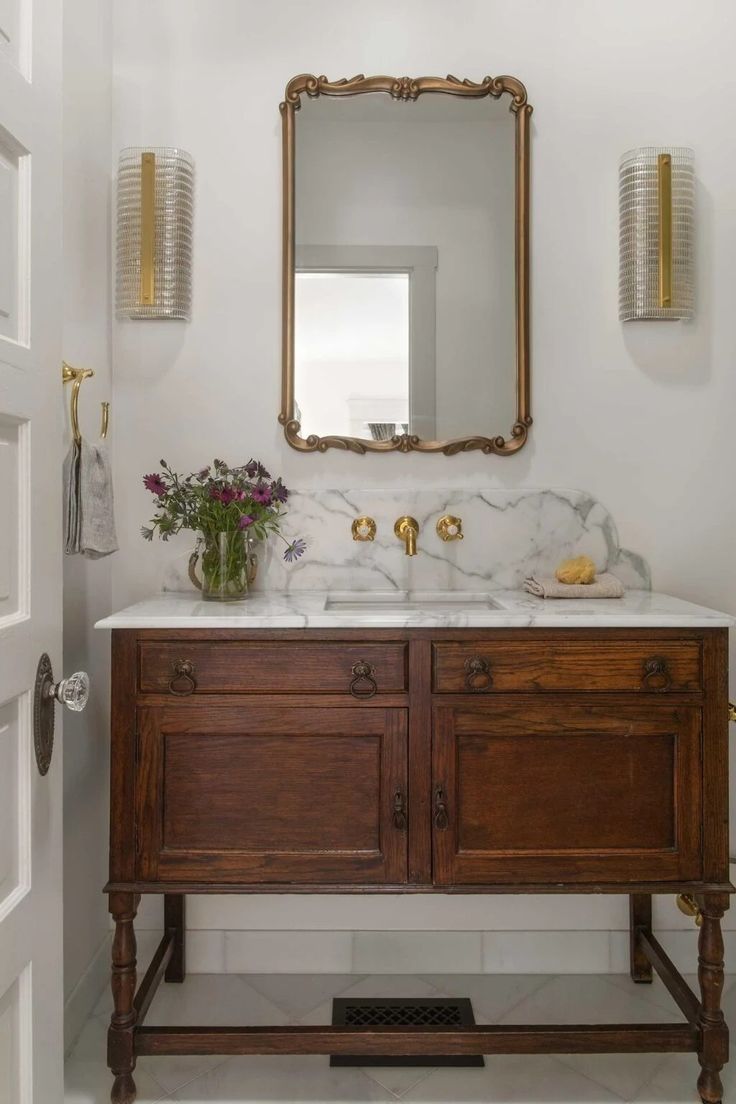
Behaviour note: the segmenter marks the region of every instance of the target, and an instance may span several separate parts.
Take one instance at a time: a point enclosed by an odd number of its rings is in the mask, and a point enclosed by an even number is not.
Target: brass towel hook
[[[62,379],[64,384],[72,382],[71,413],[71,422],[74,441],[79,444],[82,438],[79,422],[79,391],[84,380],[94,376],[94,371],[89,369],[81,369],[75,368],[63,361],[62,368]],[[109,419],[109,402],[102,402],[101,425],[100,435],[101,439],[105,439],[108,433]]]

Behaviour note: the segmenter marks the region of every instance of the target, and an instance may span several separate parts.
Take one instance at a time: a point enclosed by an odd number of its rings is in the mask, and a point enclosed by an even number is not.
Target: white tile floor
[[[293,1104],[306,1101],[324,1104],[370,1101],[455,1104],[603,1104],[625,1101],[641,1104],[688,1104],[698,1100],[695,1088],[699,1068],[695,1055],[497,1056],[486,1058],[486,1069],[331,1069],[325,1057],[141,1058],[136,1071],[139,1104],[164,1100],[206,1104]],[[650,1022],[682,1019],[659,981],[650,986],[636,986],[624,975],[511,976],[489,975],[356,976],[352,975],[199,975],[190,975],[183,985],[162,985],[147,1018],[147,1023],[269,1024],[330,1022],[332,996],[470,996],[478,1023],[575,1022]],[[65,1104],[107,1104],[112,1081],[105,1064],[105,1036],[110,999],[104,994],[67,1062]],[[736,980],[729,979],[723,1000],[727,1018],[736,1024]],[[736,1068],[724,1070],[725,1098],[736,1102]]]

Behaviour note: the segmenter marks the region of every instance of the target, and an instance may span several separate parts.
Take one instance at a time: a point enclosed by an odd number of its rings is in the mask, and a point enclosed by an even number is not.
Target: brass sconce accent
[[[459,540],[463,540],[462,525],[462,518],[447,514],[440,518],[437,523],[436,528],[437,535],[445,542]]]
[[[373,541],[375,537],[377,529],[376,523],[373,518],[366,516],[360,516],[353,521],[351,528],[353,541],[364,542]]]
[[[619,172],[620,246],[619,286],[619,317],[621,321],[691,319],[694,314],[694,209],[695,184],[693,152],[689,149],[677,147],[645,147],[628,151],[621,159]]]
[[[677,906],[682,913],[687,916],[693,918],[697,927],[702,927],[703,919],[701,910],[694,897],[690,894],[679,894],[676,899]]]
[[[193,211],[194,203],[194,165],[191,156],[184,150],[173,147],[132,147],[121,150],[117,176],[116,288],[116,314],[117,318],[146,319],[189,319],[191,311]]]
[[[395,521],[394,531],[396,536],[405,543],[405,555],[414,557],[417,553],[416,541],[419,530],[419,524],[412,516],[402,516]]]
[[[152,305],[155,301],[155,185],[156,155],[152,152],[144,152],[141,156],[141,223],[140,246],[140,271],[141,275],[140,302],[144,305]]]
[[[661,308],[671,307],[672,303],[672,159],[669,153],[659,153],[657,166],[658,180],[659,248],[658,252],[659,274],[659,304]]]
[[[63,384],[72,382],[71,409],[71,424],[74,441],[79,444],[82,438],[79,422],[79,393],[81,386],[85,379],[93,377],[95,373],[90,369],[81,369],[75,368],[63,361],[62,366],[62,378]],[[109,402],[101,402],[101,421],[100,438],[105,439],[108,433],[109,421]]]

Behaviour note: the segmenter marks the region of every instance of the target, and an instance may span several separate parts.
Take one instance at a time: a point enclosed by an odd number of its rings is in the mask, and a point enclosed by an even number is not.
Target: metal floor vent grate
[[[474,1026],[475,1022],[471,1001],[467,998],[334,998],[332,1024],[338,1026],[365,1027],[385,1026],[404,1027],[461,1027]],[[479,1055],[423,1056],[388,1056],[332,1055],[330,1062],[331,1066],[408,1066],[431,1067],[446,1066],[478,1068],[484,1066],[484,1058]]]

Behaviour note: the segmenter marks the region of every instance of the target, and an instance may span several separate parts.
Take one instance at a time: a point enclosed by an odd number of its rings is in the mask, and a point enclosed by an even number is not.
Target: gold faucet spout
[[[404,516],[397,519],[394,528],[395,535],[405,543],[405,555],[414,557],[417,553],[417,538],[419,530],[419,524],[412,516]]]

